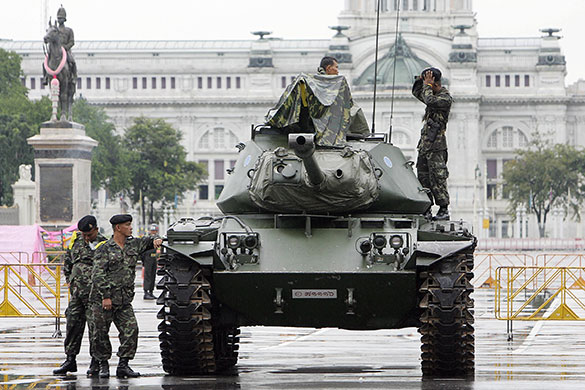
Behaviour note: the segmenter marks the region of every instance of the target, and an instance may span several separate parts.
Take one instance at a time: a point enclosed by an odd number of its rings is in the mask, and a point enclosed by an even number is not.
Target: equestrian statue
[[[50,84],[51,92],[51,99],[53,103],[53,109],[51,121],[57,121],[57,110],[59,109],[61,114],[59,120],[72,122],[72,109],[73,99],[76,89],[77,73],[76,64],[72,54],[71,49],[74,44],[74,35],[72,29],[64,25],[66,18],[66,10],[62,7],[58,9],[57,20],[52,25],[50,20],[49,25],[44,40],[48,47],[43,65],[44,84]]]

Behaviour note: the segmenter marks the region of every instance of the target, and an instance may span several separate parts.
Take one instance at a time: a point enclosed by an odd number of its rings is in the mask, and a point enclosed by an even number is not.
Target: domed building
[[[568,87],[565,83],[566,65],[559,39],[552,30],[534,38],[482,38],[478,36],[471,0],[382,0],[381,5],[375,117],[372,117],[375,67],[376,0],[346,0],[331,39],[307,40],[275,39],[265,32],[259,32],[250,40],[226,41],[77,41],[74,49],[79,73],[77,93],[104,108],[120,132],[131,125],[133,118],[142,115],[164,119],[183,132],[188,158],[208,166],[208,175],[195,191],[186,193],[176,209],[169,210],[170,218],[216,213],[215,200],[223,188],[226,173],[237,157],[236,143],[248,140],[250,123],[263,123],[265,115],[294,76],[302,72],[313,73],[324,54],[338,58],[340,71],[350,82],[354,100],[361,106],[375,132],[392,133],[391,142],[401,147],[408,158],[414,161],[424,107],[410,93],[413,77],[429,65],[440,68],[454,101],[447,130],[449,153],[449,185],[452,220],[462,218],[473,223],[475,233],[481,238],[538,237],[535,217],[523,208],[510,214],[501,176],[504,162],[515,157],[515,150],[526,145],[535,129],[543,133],[552,131],[555,142],[585,145],[585,80]],[[42,41],[2,41],[0,47],[23,55],[24,84],[30,89],[29,97],[38,98],[50,92],[41,85]],[[547,225],[549,237],[578,237],[583,235],[583,221],[563,231],[563,212],[554,209]],[[102,226],[106,226],[107,217],[120,210],[120,202],[106,202],[104,191],[94,194]],[[397,6],[400,1],[399,35],[395,32]]]

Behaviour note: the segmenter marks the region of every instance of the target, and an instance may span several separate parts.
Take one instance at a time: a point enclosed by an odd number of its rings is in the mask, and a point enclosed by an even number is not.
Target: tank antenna
[[[372,128],[371,130],[372,134],[375,133],[375,115],[376,103],[377,81],[377,69],[378,57],[379,35],[379,22],[380,16],[381,0],[377,0],[376,28],[375,51],[375,56],[374,83],[373,100],[372,123]]]
[[[390,123],[388,133],[388,142],[391,143],[392,136],[393,120],[394,97],[395,93],[395,84],[396,64],[397,46],[399,34],[398,31],[399,23],[400,5],[400,1],[397,1],[397,8],[396,21],[395,32],[394,55],[393,72],[392,83],[391,104]]]

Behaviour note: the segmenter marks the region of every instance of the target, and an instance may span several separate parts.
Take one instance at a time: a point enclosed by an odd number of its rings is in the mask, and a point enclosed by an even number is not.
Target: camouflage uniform
[[[90,296],[92,315],[94,323],[94,331],[92,335],[92,342],[93,346],[92,357],[100,361],[108,360],[111,356],[112,349],[108,334],[112,321],[119,332],[120,345],[117,355],[121,358],[133,359],[137,349],[138,333],[138,326],[131,302],[134,298],[135,276],[135,268],[139,257],[143,255],[146,250],[153,248],[153,241],[155,237],[148,237],[136,238],[128,237],[123,249],[111,238],[96,250],[93,269],[92,284]],[[112,302],[112,310],[104,310],[102,306],[102,299],[110,298]]]
[[[449,203],[449,196],[447,188],[447,179],[449,175],[447,167],[448,154],[445,133],[451,105],[453,100],[447,89],[443,87],[434,95],[432,87],[426,84],[425,85],[420,77],[414,84],[412,90],[413,95],[426,105],[426,109],[423,119],[424,123],[421,133],[421,137],[418,143],[417,175],[423,187],[429,188],[431,192],[429,198],[441,207],[447,207]],[[433,141],[431,126],[435,126],[438,130]]]
[[[70,291],[70,300],[65,313],[66,317],[66,327],[65,350],[66,355],[71,355],[75,356],[79,354],[86,322],[88,323],[88,330],[91,342],[92,328],[92,323],[90,315],[89,297],[90,293],[90,283],[95,249],[91,248],[90,244],[86,242],[81,234],[73,238],[73,241],[64,257],[64,272]],[[108,239],[99,233],[93,243],[97,244]]]

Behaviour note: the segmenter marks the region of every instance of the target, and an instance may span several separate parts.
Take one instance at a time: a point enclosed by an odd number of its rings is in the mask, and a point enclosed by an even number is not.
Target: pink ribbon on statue
[[[61,46],[62,54],[62,58],[60,63],[55,71],[51,70],[48,65],[48,56],[45,56],[44,64],[43,64],[45,69],[47,73],[53,76],[53,78],[57,78],[56,77],[60,72],[63,68],[65,64],[67,59],[67,55],[66,50],[62,47]]]

